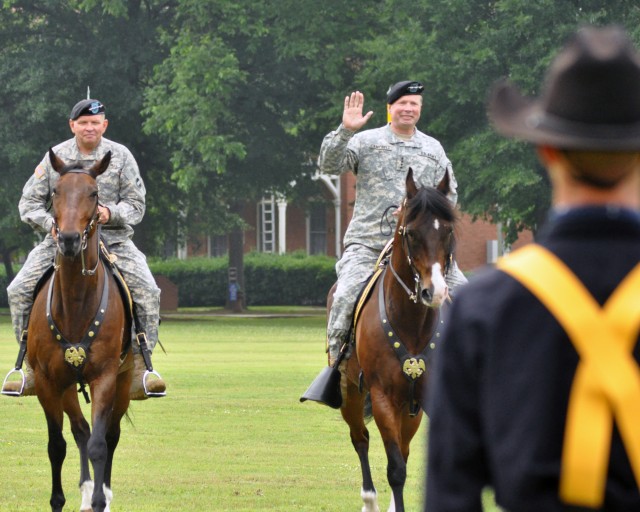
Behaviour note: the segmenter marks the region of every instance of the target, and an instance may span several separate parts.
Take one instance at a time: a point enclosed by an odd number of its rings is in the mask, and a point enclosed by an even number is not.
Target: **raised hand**
[[[365,125],[373,114],[373,111],[369,111],[363,117],[364,95],[360,92],[355,90],[350,96],[346,96],[344,102],[344,107],[342,123],[345,128],[351,131],[357,131]]]

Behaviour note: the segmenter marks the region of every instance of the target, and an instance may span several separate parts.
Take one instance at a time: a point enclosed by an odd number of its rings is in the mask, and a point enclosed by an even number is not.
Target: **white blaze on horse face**
[[[433,297],[431,305],[433,307],[439,307],[446,299],[448,295],[448,287],[443,275],[440,263],[433,263],[432,270],[431,279],[433,290]]]
[[[434,223],[433,223],[435,230],[439,230],[439,226],[440,227],[438,219],[436,219],[438,218],[434,219]]]

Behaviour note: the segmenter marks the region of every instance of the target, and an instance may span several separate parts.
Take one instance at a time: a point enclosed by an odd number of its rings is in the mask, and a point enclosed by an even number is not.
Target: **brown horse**
[[[48,451],[52,472],[52,490],[50,502],[52,511],[62,511],[65,501],[61,478],[61,470],[66,454],[66,443],[62,433],[64,412],[68,416],[75,441],[79,449],[81,465],[80,486],[82,497],[81,511],[107,512],[112,497],[111,478],[113,456],[120,437],[120,422],[129,405],[129,391],[132,375],[131,322],[112,272],[107,270],[100,258],[98,216],[98,188],[96,180],[108,167],[111,156],[110,152],[87,171],[77,164],[66,165],[50,150],[49,155],[52,166],[60,176],[51,195],[57,246],[53,273],[43,285],[35,299],[28,328],[27,357],[34,374],[35,390],[46,417],[49,436]],[[83,416],[76,389],[78,383],[88,402],[85,384],[90,387],[92,429]],[[90,478],[89,459],[93,465],[94,481]]]
[[[336,371],[327,369],[318,377],[302,400],[313,399],[341,409],[342,416],[349,426],[351,440],[360,460],[363,481],[362,486],[363,512],[378,511],[377,495],[372,479],[368,456],[369,436],[363,413],[367,391],[370,395],[373,416],[382,437],[388,461],[387,477],[393,493],[389,511],[404,511],[403,491],[410,443],[420,425],[422,413],[423,396],[429,363],[428,354],[434,342],[439,324],[439,309],[448,296],[445,276],[453,259],[455,211],[446,195],[449,190],[449,179],[447,174],[437,187],[417,188],[410,168],[406,180],[406,197],[399,212],[391,253],[358,313],[355,328],[355,349],[350,358],[343,360],[344,350],[338,360],[341,375],[341,393],[336,397],[329,389],[338,380]],[[328,308],[333,300],[331,291],[328,298]]]

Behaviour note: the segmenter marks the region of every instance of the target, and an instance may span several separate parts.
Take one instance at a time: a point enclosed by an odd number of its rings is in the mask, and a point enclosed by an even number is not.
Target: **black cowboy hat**
[[[539,98],[526,98],[510,83],[503,81],[494,88],[489,104],[489,116],[496,130],[504,135],[562,149],[602,151],[631,151],[640,150],[640,56],[622,28],[615,26],[601,28],[585,27],[575,34],[555,59],[547,74],[545,83]]]

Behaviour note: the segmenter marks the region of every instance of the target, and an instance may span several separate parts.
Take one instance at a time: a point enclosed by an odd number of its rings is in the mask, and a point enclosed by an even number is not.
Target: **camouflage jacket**
[[[146,191],[136,162],[130,151],[124,146],[103,137],[97,148],[89,155],[81,154],[74,137],[54,147],[54,152],[66,163],[79,160],[85,167],[89,167],[102,158],[109,151],[113,152],[108,169],[97,179],[100,204],[109,208],[111,216],[109,222],[102,226],[102,233],[108,243],[117,243],[133,236],[133,226],[141,221],[145,212],[145,197]],[[50,207],[52,191],[59,177],[58,173],[53,170],[47,153],[23,188],[22,196],[19,202],[20,218],[35,229],[44,231],[49,236],[54,221]]]
[[[385,215],[387,208],[399,205],[406,193],[405,180],[409,167],[413,168],[414,178],[420,186],[436,186],[448,171],[451,190],[449,198],[454,205],[457,200],[457,184],[452,167],[440,143],[435,139],[417,130],[410,140],[406,141],[394,135],[389,125],[356,133],[350,131],[340,125],[338,129],[328,134],[323,140],[318,161],[320,171],[327,174],[338,174],[351,170],[357,175],[356,198],[352,218],[344,237],[344,247],[356,243],[381,251],[395,230],[395,218],[389,212]],[[384,214],[387,220],[380,222]]]

